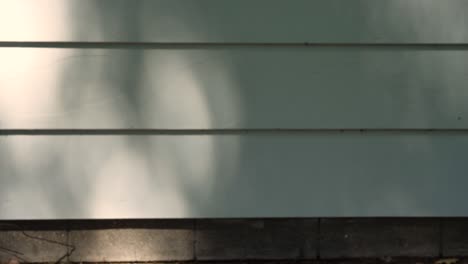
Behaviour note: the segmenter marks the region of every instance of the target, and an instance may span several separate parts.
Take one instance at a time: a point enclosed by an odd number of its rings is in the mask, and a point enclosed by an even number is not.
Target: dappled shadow
[[[105,128],[122,129],[337,129],[333,132],[290,132],[246,133],[242,131],[227,135],[113,135],[13,136],[0,139],[2,174],[0,218],[113,218],[322,216],[415,215],[450,215],[467,213],[467,208],[460,204],[447,206],[447,202],[462,197],[465,146],[467,142],[463,134],[388,132],[338,132],[342,129],[462,128],[466,126],[466,52],[454,49],[385,47],[334,47],[246,46],[142,48],[130,45],[128,49],[39,49],[2,48],[1,55],[14,61],[11,65],[1,64],[0,124],[2,128],[97,129]],[[213,10],[196,2],[161,6],[161,10],[152,10],[150,2],[108,1],[76,1],[58,9],[67,14],[66,33],[72,40],[128,39],[132,42],[147,41],[152,27],[165,23],[178,33],[185,32],[194,42],[226,35],[225,29],[235,26],[212,23]],[[361,36],[355,39],[366,39],[366,33],[376,34],[375,24],[381,5],[359,1]],[[411,5],[385,3],[387,16],[404,9],[409,13],[399,22],[404,25],[420,24],[411,20]],[[397,36],[407,36],[395,21],[378,30]],[[426,41],[431,34],[414,27],[417,36]],[[175,17],[163,16],[175,8],[183,15]],[[442,190],[446,199],[435,200],[432,194]],[[82,19],[100,21],[91,28]],[[451,22],[437,21],[433,26]]]

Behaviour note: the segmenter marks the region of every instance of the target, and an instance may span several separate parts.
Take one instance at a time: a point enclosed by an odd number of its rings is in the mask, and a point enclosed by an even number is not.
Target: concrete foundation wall
[[[468,219],[438,219],[376,218],[340,219],[297,218],[295,219],[233,219],[211,220],[111,220],[85,221],[0,221],[0,262],[7,262],[14,259],[24,262],[141,262],[206,261],[318,260],[371,259],[406,258],[438,258],[468,256]]]

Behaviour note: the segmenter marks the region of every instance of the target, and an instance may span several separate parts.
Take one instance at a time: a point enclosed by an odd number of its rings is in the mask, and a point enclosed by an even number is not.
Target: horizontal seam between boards
[[[0,129],[0,136],[29,135],[116,135],[231,135],[254,134],[309,134],[332,133],[382,133],[386,134],[390,133],[397,134],[468,134],[468,128],[452,129],[424,129],[414,128],[392,129],[345,129],[332,129],[328,128],[306,129],[275,129],[270,129]]]
[[[329,42],[143,42],[107,41],[16,41],[0,41],[0,47],[5,48],[11,47],[24,48],[135,48],[152,49],[175,48],[225,48],[229,47],[233,48],[237,47],[256,48],[254,47],[266,48],[271,47],[282,48],[305,47],[328,48],[388,48],[407,49],[411,48],[416,49],[468,49],[468,43],[378,43]]]

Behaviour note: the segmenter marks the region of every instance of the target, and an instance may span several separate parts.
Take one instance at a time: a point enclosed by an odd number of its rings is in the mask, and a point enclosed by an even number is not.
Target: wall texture
[[[460,202],[467,199],[468,143],[468,69],[468,2],[463,0],[394,0],[390,1],[352,0],[283,1],[279,0],[194,1],[174,0],[0,0],[0,219],[184,218],[372,216],[468,216],[468,204]]]
[[[0,262],[6,262],[15,258],[22,262],[54,262],[58,261],[82,263],[87,262],[210,262],[231,261],[241,262],[254,261],[290,261],[309,261],[326,263],[353,260],[362,263],[419,263],[444,264],[465,263],[457,258],[467,255],[468,241],[467,237],[468,223],[467,219],[401,218],[341,218],[259,219],[230,219],[134,220],[62,221],[0,221]]]

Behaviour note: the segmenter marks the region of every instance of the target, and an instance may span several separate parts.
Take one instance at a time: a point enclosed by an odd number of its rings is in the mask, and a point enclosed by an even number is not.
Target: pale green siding
[[[468,196],[464,190],[468,165],[468,1],[460,0],[342,0],[292,1],[258,0],[151,0],[122,1],[118,0],[0,0],[0,176],[0,219],[111,218],[376,216],[468,216],[468,207],[462,203]]]

